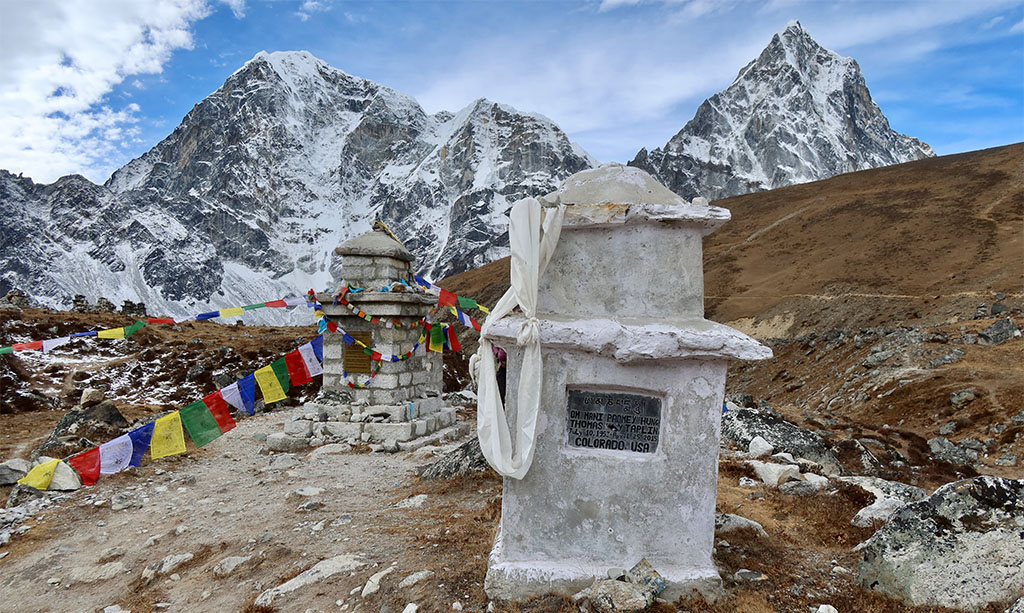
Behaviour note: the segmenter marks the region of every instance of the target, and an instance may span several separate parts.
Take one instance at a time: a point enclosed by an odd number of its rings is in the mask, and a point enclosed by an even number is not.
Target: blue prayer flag
[[[138,467],[145,453],[149,447],[154,428],[154,423],[152,422],[147,424],[129,432],[128,435],[132,443],[133,449],[129,465]]]
[[[250,415],[254,415],[254,407],[256,382],[254,374],[251,374],[237,381],[238,387],[245,411]]]
[[[195,319],[197,321],[202,321],[207,319],[219,317],[220,313],[219,311],[211,311],[213,312],[202,313],[197,315]]]

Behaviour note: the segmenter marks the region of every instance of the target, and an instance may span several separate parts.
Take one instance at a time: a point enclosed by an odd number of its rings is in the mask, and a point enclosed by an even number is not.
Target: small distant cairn
[[[75,295],[72,300],[71,312],[92,313],[101,312],[114,313],[118,310],[111,301],[104,297],[98,297],[96,305],[90,305],[84,295]],[[133,303],[126,300],[122,312],[126,314],[133,314],[140,313],[143,317],[145,314],[145,307],[144,303]]]
[[[129,316],[140,317],[146,317],[147,315],[145,304],[141,302],[136,303],[129,300],[124,300],[121,310],[122,313]]]

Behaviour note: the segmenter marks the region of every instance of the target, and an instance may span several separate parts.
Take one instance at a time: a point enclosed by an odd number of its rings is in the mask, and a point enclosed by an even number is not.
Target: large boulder
[[[779,414],[773,410],[761,408],[739,408],[724,413],[722,417],[722,437],[743,449],[748,449],[752,440],[756,437],[760,437],[772,445],[776,452],[786,452],[797,458],[804,458],[821,464],[826,474],[837,474],[843,471],[838,459],[826,441],[814,432],[801,428],[786,420]]]
[[[0,485],[11,485],[17,482],[20,478],[24,477],[31,468],[31,463],[26,460],[18,458],[12,458],[0,464]]]
[[[858,548],[863,551],[856,581],[865,588],[877,590],[913,606],[938,606],[977,611],[990,603],[1011,600],[1024,591],[1024,549],[1021,536],[1024,532],[1024,481],[983,476],[943,485],[926,499],[905,506],[897,511],[884,526]]]
[[[921,500],[928,496],[924,489],[918,487],[874,477],[855,476],[853,477],[839,477],[840,481],[855,485],[875,496],[875,501],[870,505],[861,509],[851,521],[852,525],[860,527],[870,527],[877,521],[884,521],[889,519],[894,513],[907,504]]]

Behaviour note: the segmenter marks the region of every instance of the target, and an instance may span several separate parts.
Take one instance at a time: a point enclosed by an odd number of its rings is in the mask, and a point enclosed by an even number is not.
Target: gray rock
[[[767,537],[768,535],[761,524],[755,521],[734,514],[716,513],[715,518],[715,535],[719,536],[739,531],[747,530],[755,532],[758,536]]]
[[[282,432],[270,434],[267,438],[266,443],[268,451],[277,452],[296,452],[304,450],[309,446],[308,440],[304,438],[293,437]]]
[[[956,409],[961,409],[965,407],[976,399],[976,390],[973,388],[969,388],[950,393],[950,404]]]
[[[409,575],[398,584],[398,588],[402,589],[410,587],[435,575],[434,571],[426,570],[421,571],[418,571]]]
[[[301,438],[309,438],[312,434],[314,422],[304,420],[286,421],[284,428],[284,433],[290,436]]]
[[[952,364],[959,360],[963,357],[964,353],[962,350],[954,348],[949,352],[931,360],[928,364],[928,368],[933,369],[942,366]]]
[[[213,570],[214,575],[218,577],[225,577],[230,575],[240,567],[244,565],[254,558],[251,556],[232,556],[223,559],[217,563]]]
[[[1021,597],[1012,605],[1003,613],[1024,613],[1024,597]]]
[[[113,495],[111,499],[111,511],[120,511],[129,508],[135,504],[134,498],[128,493],[119,492]]]
[[[370,576],[363,588],[361,592],[361,597],[364,598],[379,591],[380,587],[380,583],[383,578],[395,570],[395,566],[391,566]]]
[[[895,354],[895,350],[879,350],[877,351],[872,351],[866,359],[862,362],[862,366],[869,369],[876,368],[884,364],[892,358]]]
[[[1012,453],[1007,453],[1002,455],[994,461],[994,464],[998,466],[1016,466],[1018,459],[1017,455]]]
[[[776,487],[790,480],[800,480],[800,475],[799,468],[794,465],[755,461],[747,462],[754,470],[758,478],[766,485],[770,487]]]
[[[910,503],[919,501],[927,497],[927,492],[921,488],[893,481],[886,480],[874,477],[839,477],[840,481],[855,485],[875,496],[875,501],[870,505],[861,509],[851,521],[852,525],[860,527],[871,527],[875,522],[887,520],[900,509]]]
[[[1008,309],[1004,303],[1000,302],[996,302],[992,304],[990,312],[993,315],[999,315],[1008,312]]]
[[[104,563],[115,559],[124,555],[125,551],[123,548],[115,546],[104,550],[100,555],[98,562]]]
[[[751,457],[755,458],[759,458],[771,455],[774,451],[774,447],[761,436],[755,436],[750,442],[748,446],[748,452]]]
[[[59,462],[57,465],[50,483],[48,489],[54,491],[74,491],[78,489],[82,486],[81,480],[76,471],[64,462]]]
[[[168,555],[161,560],[150,565],[145,568],[142,573],[142,578],[143,582],[148,582],[159,576],[171,573],[185,563],[193,559],[194,555],[190,553]]]
[[[451,479],[457,476],[468,475],[491,470],[482,452],[478,438],[474,436],[454,450],[433,463],[417,469],[422,479],[426,480],[443,479]]]
[[[991,345],[998,345],[1009,340],[1015,336],[1020,335],[1018,330],[1010,318],[1005,318],[999,320],[993,324],[978,333],[979,338],[984,344]]]
[[[92,583],[111,579],[126,572],[128,568],[121,562],[110,562],[97,566],[80,567],[72,569],[69,575],[69,583]]]
[[[822,485],[816,482],[804,481],[790,481],[779,486],[779,491],[784,494],[805,497],[814,495],[821,491]]]
[[[928,440],[929,448],[935,458],[957,466],[971,467],[978,461],[978,453],[955,445],[943,436],[939,436]]]
[[[939,434],[943,436],[947,436],[952,434],[956,432],[957,426],[956,422],[951,421],[945,424],[939,428]]]
[[[105,396],[101,390],[94,388],[86,388],[81,395],[79,406],[86,408],[96,405],[105,400]]]
[[[739,569],[733,576],[734,581],[738,583],[747,583],[764,581],[768,579],[767,575],[758,571],[755,571],[747,569]]]
[[[1017,596],[1024,587],[1024,547],[1020,547],[1020,536],[1024,531],[1024,480],[1011,480],[984,476],[948,484],[939,488],[928,498],[908,505],[897,511],[885,525],[859,547],[863,551],[856,582],[865,588],[879,591],[913,606],[937,606],[973,610],[984,608],[988,603],[1004,601]]]
[[[18,458],[13,458],[0,464],[0,485],[11,485],[17,482],[20,478],[24,477],[31,468],[31,464],[26,460]]]
[[[653,601],[653,594],[640,586],[626,582],[610,580],[598,580],[589,589],[588,599],[590,603],[597,611],[610,613],[615,612],[628,612],[641,611],[648,607]]]
[[[801,428],[786,420],[779,414],[773,410],[761,408],[739,408],[722,414],[722,438],[742,449],[747,449],[754,437],[760,436],[773,446],[776,452],[789,452],[793,457],[809,459],[822,465],[828,474],[843,472],[838,459],[825,440],[811,431]]]

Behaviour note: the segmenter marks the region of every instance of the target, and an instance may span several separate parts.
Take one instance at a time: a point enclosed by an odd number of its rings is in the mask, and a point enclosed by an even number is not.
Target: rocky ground
[[[200,450],[147,463],[78,490],[30,499],[0,513],[0,528],[10,536],[0,551],[0,611],[97,611],[113,606],[132,611],[227,610],[404,611],[411,602],[421,611],[474,610],[577,611],[581,605],[563,597],[491,605],[481,587],[500,510],[501,483],[490,470],[451,480],[421,481],[416,470],[452,448],[428,447],[409,454],[368,453],[367,447],[326,446],[294,454],[268,453],[264,439],[301,411],[298,398],[241,422],[236,429]],[[1022,478],[1022,340],[1012,333],[996,345],[985,338],[996,323],[1024,324],[1016,310],[931,328],[836,331],[813,337],[770,340],[777,357],[767,363],[737,367],[730,374],[730,411],[725,414],[718,498],[720,518],[715,554],[727,591],[720,602],[654,603],[649,610],[728,611],[813,611],[825,603],[841,611],[945,611],[937,606],[912,606],[863,585],[858,575],[865,553],[854,548],[871,537],[893,513],[947,483],[978,474]],[[189,402],[224,376],[236,376],[309,337],[309,329],[230,326],[207,323],[160,328],[154,325],[123,341],[96,341],[47,356],[3,356],[4,406],[20,412],[1,415],[0,459],[30,456],[86,385],[103,389],[130,421]],[[125,325],[115,316],[7,310],[6,338],[44,337],[62,320],[69,325]],[[473,420],[472,406],[460,410],[461,419]],[[128,384],[134,367],[141,383]],[[985,609],[1002,612],[1006,601]],[[150,354],[184,359],[145,359]]]

